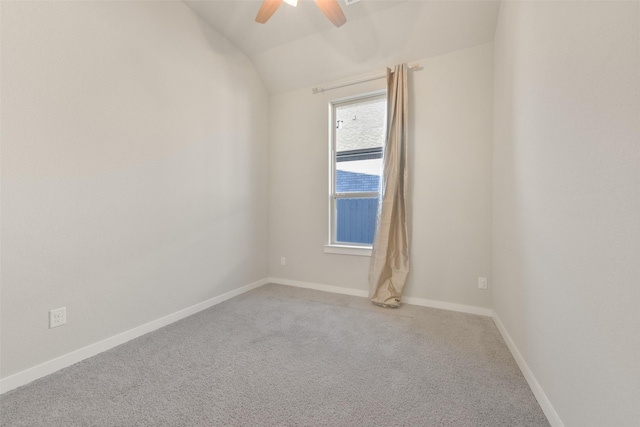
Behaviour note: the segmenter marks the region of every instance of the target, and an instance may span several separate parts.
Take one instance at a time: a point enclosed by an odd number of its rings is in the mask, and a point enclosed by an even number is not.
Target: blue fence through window
[[[336,241],[341,242],[368,244],[372,244],[375,230],[375,224],[378,205],[378,197],[373,198],[340,198],[336,200]],[[380,176],[374,175],[342,171],[336,171],[336,188],[337,192],[378,192],[380,184]]]
[[[337,200],[337,231],[336,241],[343,242],[367,244],[372,244],[375,230],[375,225],[378,202],[378,198],[341,198]]]

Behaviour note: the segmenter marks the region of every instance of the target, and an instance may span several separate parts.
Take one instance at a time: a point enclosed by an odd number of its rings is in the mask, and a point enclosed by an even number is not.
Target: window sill
[[[369,246],[360,246],[338,245],[333,244],[331,245],[324,245],[324,253],[361,256],[371,256],[372,252],[372,248]]]

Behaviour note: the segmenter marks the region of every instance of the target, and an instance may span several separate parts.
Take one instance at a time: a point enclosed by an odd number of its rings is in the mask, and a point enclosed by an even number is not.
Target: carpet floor
[[[549,426],[547,420],[491,318],[407,305],[395,310],[376,307],[366,299],[276,285],[266,285],[0,396],[0,426],[407,426]]]

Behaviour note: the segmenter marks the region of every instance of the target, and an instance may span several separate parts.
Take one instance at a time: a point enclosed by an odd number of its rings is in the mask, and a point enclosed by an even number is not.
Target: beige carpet
[[[548,422],[490,318],[407,305],[395,310],[376,307],[365,299],[275,285],[266,285],[13,391],[0,397],[0,426],[448,426],[547,426]]]

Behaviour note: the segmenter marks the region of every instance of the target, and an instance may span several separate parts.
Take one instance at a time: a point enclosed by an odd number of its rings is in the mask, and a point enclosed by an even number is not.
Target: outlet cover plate
[[[49,329],[54,328],[66,324],[66,307],[62,307],[49,312]]]

